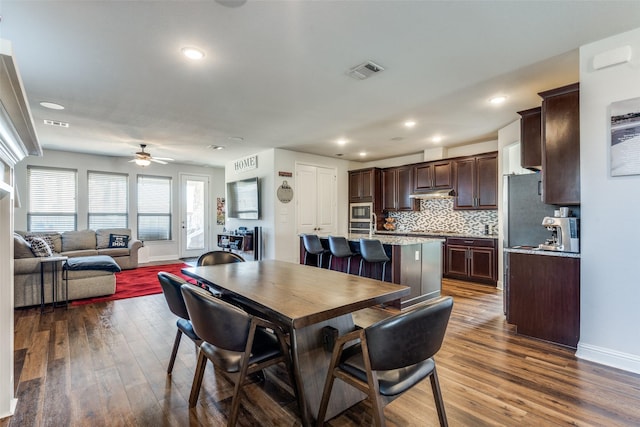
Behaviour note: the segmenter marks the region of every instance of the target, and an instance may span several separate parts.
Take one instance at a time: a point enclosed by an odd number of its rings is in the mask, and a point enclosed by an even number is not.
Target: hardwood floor
[[[187,338],[182,341],[172,376],[166,376],[166,370],[175,333],[175,318],[169,311],[162,294],[61,309],[41,315],[38,308],[15,310],[15,373],[18,404],[15,416],[0,421],[0,426],[175,426],[224,425],[231,401],[232,385],[223,375],[216,375],[209,363],[198,406],[190,412],[187,402],[196,361],[194,346]],[[454,296],[454,308],[442,349],[436,356],[439,376],[450,426],[546,426],[550,425],[621,426],[640,425],[640,376],[576,359],[572,350],[516,335],[502,314],[502,294],[494,288],[444,279],[443,294]],[[275,367],[267,369],[265,381],[257,380],[246,387],[241,406],[239,426],[274,426],[299,425],[298,410],[283,368]],[[429,381],[423,382],[385,408],[388,426],[429,426],[438,424]],[[330,426],[371,425],[369,405],[364,401],[329,422]],[[358,313],[357,321],[364,324],[389,314],[392,310],[373,309]]]

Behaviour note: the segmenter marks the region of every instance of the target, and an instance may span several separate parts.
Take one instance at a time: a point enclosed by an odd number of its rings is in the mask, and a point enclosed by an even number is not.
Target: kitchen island
[[[442,276],[442,250],[445,239],[409,236],[401,236],[374,234],[371,238],[381,241],[387,254],[391,261],[387,264],[385,281],[408,286],[411,290],[409,295],[390,304],[401,309],[425,300],[440,296]],[[361,258],[359,254],[359,239],[364,238],[369,238],[369,234],[350,234],[346,236],[353,252],[357,253],[352,259],[349,274],[358,274],[358,269]],[[334,258],[332,268],[342,271],[346,271],[346,260]],[[370,277],[379,277],[380,271],[373,268],[364,270],[364,275]],[[300,238],[300,263],[304,264],[305,248]],[[329,249],[328,236],[319,235],[324,248]],[[307,264],[316,266],[316,258],[309,254]],[[329,255],[323,258],[323,268],[329,268]]]

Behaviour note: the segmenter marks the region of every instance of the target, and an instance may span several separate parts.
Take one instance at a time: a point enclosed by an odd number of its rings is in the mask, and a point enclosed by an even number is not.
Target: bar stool
[[[324,249],[318,236],[314,234],[303,234],[302,237],[305,250],[304,263],[306,266],[308,254],[317,255],[317,261],[316,266],[322,268],[323,262],[322,263],[324,254],[329,252],[328,250]]]
[[[365,261],[369,263],[382,263],[382,274],[380,280],[384,281],[386,264],[390,259],[385,253],[383,245],[379,240],[371,239],[360,239],[360,250],[362,258],[360,259],[359,274],[362,277],[363,265]]]
[[[354,254],[351,249],[347,240],[345,237],[329,236],[328,238],[331,255],[329,261],[329,269],[331,269],[333,257],[342,258],[347,258],[347,273],[350,273],[351,259]]]

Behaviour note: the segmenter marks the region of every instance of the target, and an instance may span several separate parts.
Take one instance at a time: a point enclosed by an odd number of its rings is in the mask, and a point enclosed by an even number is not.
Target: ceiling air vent
[[[44,119],[44,124],[47,125],[56,126],[60,127],[67,128],[69,127],[69,123],[58,121],[46,119]]]
[[[384,68],[377,64],[371,61],[369,61],[352,68],[347,74],[354,78],[359,80],[363,80],[379,72],[384,71]]]

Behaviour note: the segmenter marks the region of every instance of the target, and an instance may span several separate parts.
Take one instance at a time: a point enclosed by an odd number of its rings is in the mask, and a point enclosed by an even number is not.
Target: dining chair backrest
[[[243,310],[216,297],[206,290],[192,284],[184,284],[181,289],[195,331],[201,339],[221,349],[237,352],[245,352],[251,320],[250,315]]]
[[[339,257],[346,257],[354,255],[346,238],[341,236],[328,236],[329,245],[332,256]]]
[[[360,241],[360,250],[362,258],[366,261],[371,263],[380,262],[385,262],[390,260],[385,251],[383,245],[380,240],[374,239],[366,239],[362,238]]]
[[[215,251],[208,252],[200,256],[197,261],[197,266],[204,266],[222,264],[241,262],[246,261],[241,256],[232,252],[219,250]]]
[[[321,242],[319,237],[314,234],[305,234],[301,237],[303,238],[303,242],[305,249],[308,253],[315,254],[320,254],[324,252],[324,249]]]
[[[189,282],[178,276],[167,272],[158,272],[158,278],[164,295],[171,312],[177,316],[184,319],[189,319],[189,315],[181,291],[181,286]]]
[[[441,347],[453,305],[453,298],[446,297],[441,299],[420,304],[389,318],[385,319],[366,328],[365,332],[372,371],[385,371],[410,366],[433,357]]]

